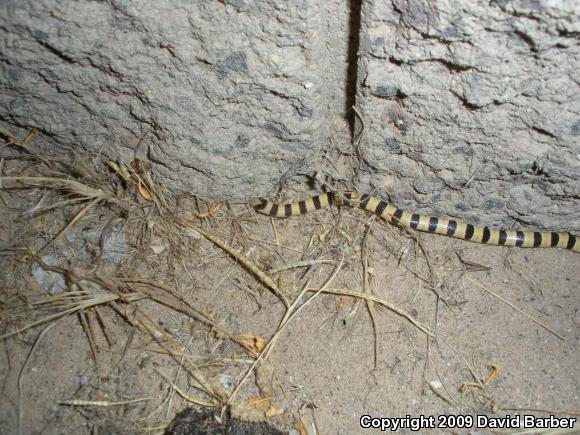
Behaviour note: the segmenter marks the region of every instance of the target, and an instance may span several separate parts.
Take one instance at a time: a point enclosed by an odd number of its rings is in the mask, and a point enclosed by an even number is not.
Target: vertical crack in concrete
[[[358,52],[360,44],[361,18],[362,0],[349,0],[348,45],[346,77],[345,96],[345,112],[356,104],[356,95],[358,84]],[[355,115],[352,111],[348,111],[348,116],[351,133],[351,136],[354,136],[354,127]]]

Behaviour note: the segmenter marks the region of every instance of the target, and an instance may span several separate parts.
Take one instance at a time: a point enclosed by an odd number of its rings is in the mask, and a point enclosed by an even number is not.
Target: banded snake
[[[577,237],[569,233],[561,232],[548,232],[526,231],[499,229],[473,225],[456,220],[435,217],[413,213],[399,209],[393,205],[377,197],[356,192],[326,192],[298,202],[279,204],[263,198],[257,198],[252,200],[251,204],[257,212],[277,218],[286,218],[300,215],[331,206],[348,206],[362,209],[379,216],[389,222],[398,224],[415,230],[443,235],[482,244],[508,246],[514,246],[524,248],[546,248],[555,247],[580,252],[580,242]]]

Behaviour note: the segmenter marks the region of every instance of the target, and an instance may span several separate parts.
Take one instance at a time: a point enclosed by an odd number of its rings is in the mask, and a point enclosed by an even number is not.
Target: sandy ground
[[[324,210],[303,217],[272,221],[242,206],[220,209],[202,228],[243,252],[246,258],[270,274],[292,302],[304,287],[344,289],[371,294],[407,313],[429,328],[430,336],[387,307],[346,296],[307,293],[299,301],[300,308],[281,332],[267,364],[241,384],[234,401],[247,417],[262,417],[265,410],[247,403],[268,396],[275,416],[267,417],[275,424],[298,430],[301,421],[308,433],[334,434],[379,433],[377,429],[361,429],[360,420],[364,414],[379,418],[433,416],[437,425],[442,415],[452,415],[448,422],[466,427],[436,430],[441,433],[490,433],[490,428],[476,428],[477,416],[500,417],[509,414],[564,417],[580,410],[580,347],[579,254],[555,249],[530,250],[483,246],[433,235],[410,233],[391,226],[358,209]],[[171,389],[170,380],[193,400],[211,400],[197,388],[181,356],[168,356],[158,342],[126,319],[148,318],[176,341],[223,404],[254,361],[248,351],[211,327],[147,298],[138,301],[106,303],[38,326],[1,341],[0,366],[3,399],[0,408],[0,433],[16,433],[20,408],[22,433],[161,433],[175,413],[192,404]],[[236,337],[246,334],[255,340],[270,340],[284,314],[284,304],[236,261],[200,235],[186,231],[179,236],[187,251],[178,252],[169,237],[149,238],[148,249],[138,248],[136,241],[144,229],[130,219],[109,226],[101,265],[94,271],[102,230],[115,214],[112,207],[98,206],[89,211],[64,237],[43,252],[43,262],[69,270],[69,284],[78,276],[98,276],[109,281],[126,277],[164,283]],[[43,310],[36,302],[64,293],[67,274],[50,272],[14,248],[37,236],[52,234],[78,210],[64,208],[23,221],[18,211],[4,207],[2,225],[2,333],[9,333],[59,309]],[[85,290],[94,294],[104,289],[86,283]],[[112,304],[126,308],[126,318]],[[94,349],[89,345],[88,335],[93,335]],[[146,398],[136,403],[111,404]],[[72,399],[76,406],[60,403]]]

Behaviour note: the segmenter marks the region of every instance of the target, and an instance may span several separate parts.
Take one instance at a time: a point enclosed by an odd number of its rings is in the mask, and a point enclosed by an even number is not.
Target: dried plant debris
[[[480,247],[460,251],[448,240],[441,246],[427,237],[382,224],[374,217],[353,209],[335,209],[282,222],[256,214],[247,204],[202,197],[188,192],[176,196],[155,181],[154,167],[145,160],[100,159],[72,154],[69,159],[47,157],[34,150],[34,131],[21,140],[1,129],[11,158],[0,158],[0,251],[1,259],[0,338],[5,342],[7,364],[0,371],[5,378],[5,392],[16,404],[12,418],[6,410],[3,418],[24,433],[32,428],[34,412],[58,422],[65,432],[67,421],[84,421],[93,432],[216,433],[282,433],[269,426],[295,427],[301,433],[318,433],[318,414],[324,411],[309,399],[328,384],[360,398],[360,403],[384,402],[375,392],[389,386],[365,387],[366,372],[370,382],[404,382],[432,412],[495,412],[501,409],[522,408],[505,399],[510,368],[495,361],[512,353],[480,348],[456,330],[469,312],[469,299],[479,294],[487,302],[479,307],[491,316],[499,310],[529,322],[530,336],[543,337],[543,345],[558,349],[543,333],[547,331],[560,339],[569,338],[558,311],[546,317],[536,305],[521,307],[526,301],[487,281],[525,263],[512,255],[508,261],[483,260],[473,255]],[[47,374],[39,378],[31,363],[45,360]],[[304,369],[302,384],[290,379]],[[46,400],[49,390],[56,403]],[[320,403],[333,401],[327,396]]]

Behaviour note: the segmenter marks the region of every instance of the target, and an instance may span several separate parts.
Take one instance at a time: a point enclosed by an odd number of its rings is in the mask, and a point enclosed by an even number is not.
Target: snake
[[[398,208],[394,205],[375,196],[353,192],[340,192],[328,191],[297,202],[279,203],[260,197],[251,200],[250,205],[259,213],[277,218],[287,218],[301,215],[332,206],[348,206],[365,210],[382,218],[389,222],[418,231],[443,235],[472,242],[481,244],[527,248],[561,248],[580,253],[580,243],[579,238],[567,232],[539,231],[525,231],[504,229],[473,225],[459,220],[448,219],[408,212]]]

